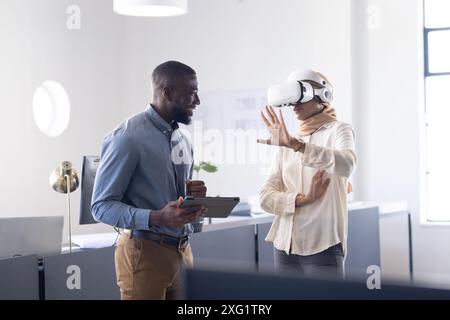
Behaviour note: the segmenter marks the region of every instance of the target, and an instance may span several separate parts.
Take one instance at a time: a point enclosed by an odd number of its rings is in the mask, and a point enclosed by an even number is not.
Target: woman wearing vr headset
[[[266,211],[276,215],[266,239],[274,244],[275,264],[277,271],[295,271],[306,276],[344,278],[344,260],[347,242],[347,199],[348,181],[356,165],[357,157],[354,148],[354,133],[351,125],[337,120],[336,113],[331,104],[333,97],[333,88],[326,77],[319,73],[311,70],[296,70],[290,75],[285,83],[271,87],[268,91],[269,106],[261,114],[262,119],[270,134],[270,139],[258,139],[258,143],[280,146],[270,173],[260,193],[260,205]],[[297,133],[290,135],[286,127],[281,110],[277,114],[272,107],[292,106],[300,125]]]

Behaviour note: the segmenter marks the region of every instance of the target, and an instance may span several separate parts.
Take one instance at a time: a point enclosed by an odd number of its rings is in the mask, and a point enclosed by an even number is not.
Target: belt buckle
[[[160,235],[159,244],[159,245],[163,245],[164,244],[164,240],[165,236],[164,235]]]
[[[178,244],[178,251],[182,251],[182,250],[186,249],[187,246],[189,242],[189,238],[180,238]]]

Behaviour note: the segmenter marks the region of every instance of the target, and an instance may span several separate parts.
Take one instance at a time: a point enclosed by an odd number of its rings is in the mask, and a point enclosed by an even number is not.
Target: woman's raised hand
[[[265,108],[267,115],[267,117],[262,110],[260,113],[261,117],[266,127],[270,133],[270,139],[257,139],[257,143],[280,146],[289,147],[292,145],[293,140],[297,140],[291,136],[287,130],[282,114],[281,109],[279,112],[279,117],[275,112],[271,106],[266,106]]]

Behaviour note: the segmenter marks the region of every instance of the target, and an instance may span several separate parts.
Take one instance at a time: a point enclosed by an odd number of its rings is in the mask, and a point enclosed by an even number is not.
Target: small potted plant
[[[194,164],[194,168],[192,169],[195,171],[196,175],[196,180],[200,179],[199,178],[199,172],[203,170],[204,171],[209,173],[213,173],[218,171],[217,166],[209,162],[202,161],[197,164]],[[202,230],[203,225],[204,221],[204,218],[199,218],[199,219],[193,222],[192,225],[193,223],[194,232],[201,232]]]
[[[201,161],[198,165],[194,164],[194,169],[193,169],[196,173],[196,180],[198,180],[198,176],[200,171],[203,170],[206,172],[211,173],[217,172],[217,166],[213,165],[212,163],[208,162]]]

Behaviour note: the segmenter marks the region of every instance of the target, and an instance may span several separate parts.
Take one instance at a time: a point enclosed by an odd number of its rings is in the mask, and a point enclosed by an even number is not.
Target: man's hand
[[[330,178],[329,178],[322,182],[323,174],[326,172],[323,170],[318,170],[314,175],[312,179],[310,188],[309,192],[303,200],[304,200],[305,204],[308,204],[313,202],[322,197],[323,195],[326,191],[328,187],[330,182]]]
[[[180,208],[183,201],[183,199],[181,196],[177,201],[173,201],[168,203],[165,207],[159,210],[153,210],[150,215],[149,224],[154,225],[170,227],[174,227],[181,228],[186,224],[190,223],[194,221],[203,215],[208,209],[204,206],[195,206],[184,208]]]
[[[187,180],[185,181],[186,185],[186,194],[187,196],[200,197],[206,197],[207,187],[206,187],[204,182],[199,180]]]

